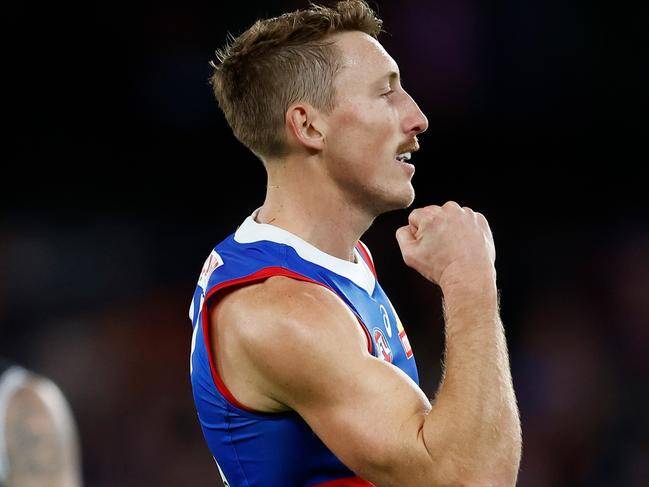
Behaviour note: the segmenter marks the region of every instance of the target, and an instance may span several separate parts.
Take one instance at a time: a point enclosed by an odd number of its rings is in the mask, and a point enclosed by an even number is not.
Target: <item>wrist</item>
[[[470,308],[485,311],[491,310],[498,314],[499,304],[499,299],[498,290],[496,282],[496,272],[492,265],[490,269],[478,271],[476,268],[472,272],[456,273],[444,273],[439,283],[443,294],[445,305],[448,311],[452,310]]]
[[[441,275],[438,283],[441,288],[444,295],[463,294],[479,294],[490,295],[497,298],[496,271],[493,265],[489,265],[482,267],[473,267],[469,269],[454,268],[450,266]]]

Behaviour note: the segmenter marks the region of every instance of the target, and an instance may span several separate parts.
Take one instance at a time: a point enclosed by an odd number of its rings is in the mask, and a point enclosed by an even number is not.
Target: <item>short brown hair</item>
[[[216,51],[218,62],[210,64],[215,68],[210,81],[219,104],[236,138],[260,158],[280,157],[286,153],[286,143],[284,131],[285,113],[289,106],[296,101],[305,101],[328,114],[335,106],[334,78],[340,67],[339,52],[326,37],[337,32],[360,31],[377,38],[383,23],[364,0],[345,0],[339,2],[332,8],[311,4],[309,8],[284,14],[278,17],[257,21],[236,39],[232,37],[225,47]]]

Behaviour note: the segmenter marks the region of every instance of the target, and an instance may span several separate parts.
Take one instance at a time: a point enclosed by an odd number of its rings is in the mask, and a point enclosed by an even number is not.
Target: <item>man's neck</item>
[[[282,177],[269,177],[266,198],[256,217],[257,222],[269,224],[279,227],[299,237],[324,252],[338,258],[352,262],[355,260],[353,250],[358,241],[373,222],[374,217],[353,206],[340,190],[329,180],[324,179],[318,184],[283,171]]]

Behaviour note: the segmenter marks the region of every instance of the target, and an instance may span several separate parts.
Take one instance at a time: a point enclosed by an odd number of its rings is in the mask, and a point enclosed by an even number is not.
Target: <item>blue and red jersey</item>
[[[391,363],[407,374],[415,383],[419,382],[416,364],[406,333],[392,305],[379,284],[370,252],[360,240],[354,249],[355,263],[325,253],[290,232],[275,226],[255,222],[256,210],[228,237],[215,246],[205,262],[190,307],[190,317],[193,327],[190,366],[191,383],[199,420],[205,438],[226,486],[233,487],[337,487],[373,486],[369,482],[358,477],[330,451],[296,412],[269,413],[256,411],[239,402],[230,392],[220,377],[210,346],[209,305],[215,296],[231,286],[254,283],[272,276],[285,276],[325,286],[338,295],[354,314],[366,336],[369,353]]]

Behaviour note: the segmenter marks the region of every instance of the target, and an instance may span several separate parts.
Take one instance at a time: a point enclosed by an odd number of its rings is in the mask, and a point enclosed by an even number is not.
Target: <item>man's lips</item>
[[[419,150],[421,148],[420,147],[417,140],[413,140],[415,141],[411,141],[406,145],[400,147],[396,155],[402,154],[406,152],[410,152],[411,154]]]

